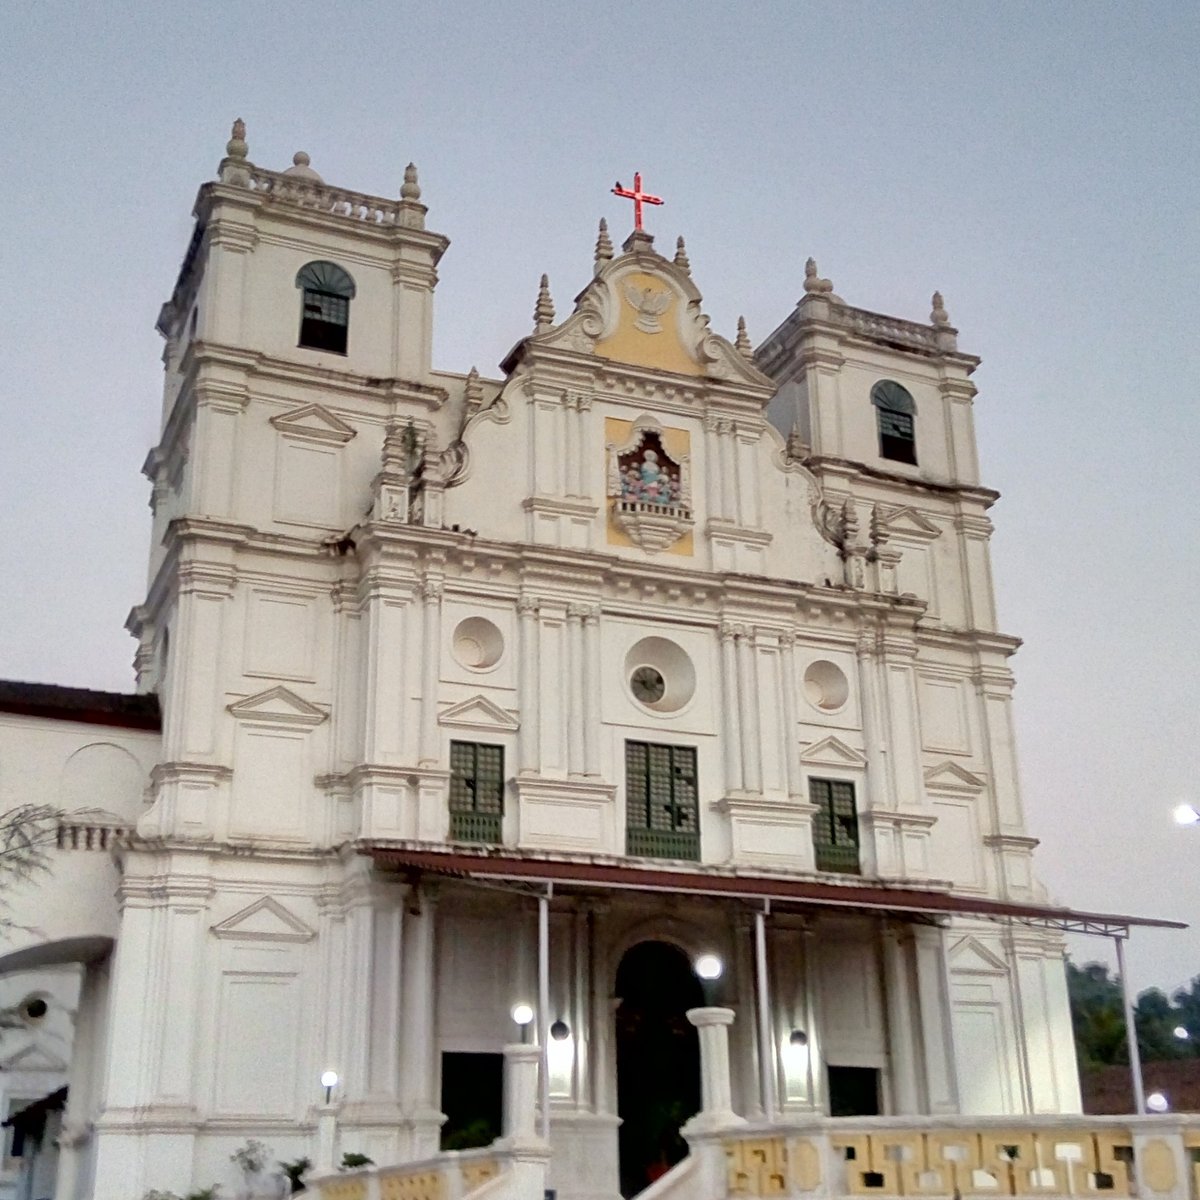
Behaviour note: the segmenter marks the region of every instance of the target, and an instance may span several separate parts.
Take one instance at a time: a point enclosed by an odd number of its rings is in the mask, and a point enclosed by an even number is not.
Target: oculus
[[[694,665],[688,654],[676,643],[665,638],[653,636],[640,639],[630,648],[625,657],[625,669],[630,693],[642,706],[653,711],[666,714],[678,711],[690,702],[696,690],[696,675]]]
[[[827,660],[816,660],[809,665],[805,671],[803,679],[804,694],[809,703],[821,711],[830,713],[839,711],[846,703],[849,697],[849,682],[843,671],[835,664]]]
[[[500,630],[493,622],[481,617],[470,617],[460,622],[455,629],[452,644],[454,656],[461,665],[471,670],[486,670],[496,665],[504,653],[504,640]]]
[[[653,704],[662,700],[666,689],[665,681],[659,671],[653,667],[644,665],[635,668],[630,678],[630,689],[636,699],[645,704]]]

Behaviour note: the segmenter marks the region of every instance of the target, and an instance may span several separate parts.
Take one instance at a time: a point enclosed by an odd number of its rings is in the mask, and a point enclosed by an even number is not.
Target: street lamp
[[[1170,1106],[1168,1098],[1162,1091],[1156,1091],[1150,1093],[1146,1098],[1146,1106],[1151,1112],[1158,1113],[1163,1113],[1168,1111]]]
[[[328,1105],[331,1100],[332,1091],[336,1086],[339,1080],[338,1074],[332,1070],[327,1070],[322,1073],[320,1080],[321,1085],[325,1090],[325,1104]]]
[[[693,963],[694,970],[701,983],[705,1004],[710,1006],[715,1003],[715,992],[717,982],[723,973],[723,963],[720,957],[713,953],[705,953],[698,956]]]
[[[511,1010],[512,1021],[521,1028],[521,1038],[523,1043],[528,1040],[528,1030],[534,1018],[534,1010],[528,1003],[516,1003]]]
[[[1200,812],[1192,804],[1184,802],[1177,805],[1173,810],[1173,816],[1176,823],[1182,825],[1189,825],[1200,822]]]

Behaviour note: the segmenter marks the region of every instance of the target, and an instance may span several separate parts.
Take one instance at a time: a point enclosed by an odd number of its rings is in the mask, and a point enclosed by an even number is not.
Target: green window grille
[[[871,392],[871,399],[877,411],[881,457],[895,461],[916,465],[915,431],[914,426],[915,404],[911,395],[902,385],[891,380],[881,380],[874,385]]]
[[[494,843],[500,843],[503,813],[504,753],[502,746],[452,741],[450,747],[450,836],[452,840]]]
[[[699,837],[696,761],[695,748],[630,741],[626,743],[627,854],[639,856],[699,860]]]
[[[817,869],[821,871],[855,874],[861,874],[858,825],[854,786],[850,782],[814,779],[809,782],[809,799],[816,807],[813,817],[813,836]]]

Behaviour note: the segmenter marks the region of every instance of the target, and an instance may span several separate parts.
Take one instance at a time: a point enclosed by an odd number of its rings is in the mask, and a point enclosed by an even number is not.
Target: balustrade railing
[[[392,201],[302,178],[256,168],[249,172],[249,188],[275,201],[375,225],[401,225],[402,201]]]

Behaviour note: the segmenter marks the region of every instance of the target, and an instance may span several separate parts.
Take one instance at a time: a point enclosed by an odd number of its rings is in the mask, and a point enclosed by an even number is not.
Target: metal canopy
[[[909,919],[970,916],[1068,932],[1124,938],[1132,927],[1185,929],[1187,924],[1160,919],[1076,911],[1055,906],[1017,903],[933,890],[854,881],[838,882],[702,869],[661,868],[650,865],[501,854],[458,846],[444,850],[400,845],[363,844],[358,849],[384,867],[482,881],[539,888],[553,885],[556,890],[650,892],[767,902],[777,909],[869,910]]]

